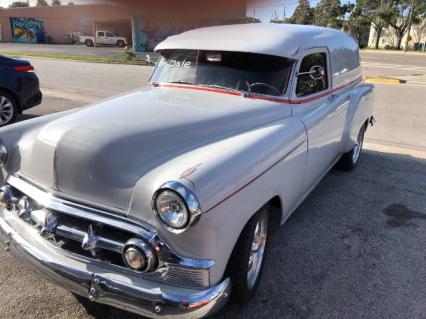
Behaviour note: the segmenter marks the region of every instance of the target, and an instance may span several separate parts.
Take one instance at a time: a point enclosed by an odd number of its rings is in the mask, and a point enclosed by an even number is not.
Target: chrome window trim
[[[291,100],[304,100],[309,98],[313,98],[322,94],[325,92],[332,90],[332,84],[331,67],[330,52],[327,47],[315,47],[313,48],[305,49],[303,55],[295,64],[295,73],[292,80],[293,84],[291,91]],[[301,96],[297,96],[296,93],[297,83],[298,79],[297,75],[300,68],[301,64],[306,57],[312,54],[316,54],[317,53],[322,53],[326,55],[326,61],[327,65],[326,69],[327,73],[327,88],[323,90],[306,95]]]

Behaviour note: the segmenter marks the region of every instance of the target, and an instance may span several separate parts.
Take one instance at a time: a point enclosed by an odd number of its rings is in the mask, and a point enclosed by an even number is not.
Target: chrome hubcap
[[[361,131],[358,136],[357,141],[356,145],[355,143],[353,154],[353,158],[352,156],[353,163],[356,163],[358,160],[362,149],[363,141],[363,132]]]
[[[247,280],[248,287],[251,289],[255,284],[259,275],[263,260],[266,243],[267,237],[267,231],[268,225],[267,214],[263,213],[260,218],[256,225],[252,243],[248,265]]]
[[[10,121],[13,116],[13,113],[14,111],[12,102],[7,98],[3,96],[0,96],[0,125],[6,124]]]

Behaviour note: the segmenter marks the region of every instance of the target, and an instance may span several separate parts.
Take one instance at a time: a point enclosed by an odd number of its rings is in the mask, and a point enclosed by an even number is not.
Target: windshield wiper
[[[220,89],[234,92],[238,92],[240,94],[246,96],[244,95],[248,92],[245,91],[231,88],[219,85],[200,85],[204,87]]]
[[[182,81],[178,80],[180,81],[172,81],[167,83],[178,84],[182,84],[191,85],[198,86],[198,84],[187,81]]]

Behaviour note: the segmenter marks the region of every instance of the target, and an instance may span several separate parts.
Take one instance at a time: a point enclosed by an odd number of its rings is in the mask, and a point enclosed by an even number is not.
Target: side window
[[[105,35],[105,33],[103,32],[98,32],[98,37],[104,37]]]
[[[296,89],[296,96],[301,97],[313,94],[327,89],[328,87],[327,61],[325,53],[315,53],[307,56],[302,60],[298,74]]]
[[[106,37],[113,37],[115,36],[111,33],[110,32],[106,32]]]

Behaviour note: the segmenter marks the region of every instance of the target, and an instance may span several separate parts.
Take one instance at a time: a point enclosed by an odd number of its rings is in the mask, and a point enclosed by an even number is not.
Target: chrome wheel
[[[357,141],[355,145],[353,150],[353,154],[352,159],[353,163],[357,163],[358,160],[361,152],[363,143],[364,135],[364,130],[361,130],[358,136]]]
[[[14,107],[12,101],[8,99],[8,98],[4,96],[0,96],[0,125],[8,124],[13,117],[14,113]]]
[[[267,214],[265,211],[260,217],[256,225],[255,229],[249,258],[247,276],[247,284],[249,289],[253,288],[256,282],[260,272],[263,261],[266,243],[268,230],[268,221]]]

